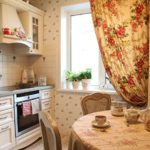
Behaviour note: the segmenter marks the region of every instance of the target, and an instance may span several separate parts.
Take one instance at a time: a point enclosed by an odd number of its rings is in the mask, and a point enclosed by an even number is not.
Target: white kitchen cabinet
[[[54,92],[53,89],[48,89],[46,90],[42,90],[40,91],[41,99],[40,97],[41,101],[41,110],[50,110],[51,108],[51,103],[53,99],[54,95],[53,97],[54,94],[52,93]]]
[[[14,118],[13,101],[13,96],[7,96],[5,97],[1,97],[0,100],[0,150],[8,150],[15,146],[15,139],[14,122]]]
[[[6,97],[1,97],[0,100],[0,111],[8,109],[13,108],[13,96],[8,96]]]
[[[43,99],[41,105],[41,110],[47,110],[51,108],[51,103],[50,103],[52,99],[53,98],[48,98],[50,99]]]
[[[19,15],[23,26],[28,38],[32,38],[31,39],[33,43],[32,42],[32,47],[30,49],[28,53],[30,54],[37,55],[42,55],[43,45],[43,15],[40,15],[32,12],[24,11],[23,12],[19,12]]]
[[[7,109],[9,110],[0,111],[0,125],[1,125],[14,121],[14,113],[13,109]]]
[[[12,122],[5,124],[1,126],[0,127],[0,150],[8,150],[14,146],[15,146],[15,136],[14,127],[14,123]]]
[[[53,90],[52,89],[48,89],[46,90],[42,90],[40,91],[41,99],[48,99],[53,97]]]

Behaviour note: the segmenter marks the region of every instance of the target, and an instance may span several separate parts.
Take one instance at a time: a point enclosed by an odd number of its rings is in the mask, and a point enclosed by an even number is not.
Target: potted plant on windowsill
[[[71,81],[72,72],[71,71],[67,71],[65,72],[66,82],[66,88],[70,88],[70,83],[71,85],[70,79]]]
[[[78,89],[79,85],[79,81],[81,80],[80,77],[81,76],[77,73],[72,72],[70,77],[69,80],[73,82],[72,83],[73,89]]]
[[[89,68],[85,70],[80,72],[80,77],[82,84],[83,89],[87,89],[89,84],[89,81],[92,77],[91,68],[90,70]]]

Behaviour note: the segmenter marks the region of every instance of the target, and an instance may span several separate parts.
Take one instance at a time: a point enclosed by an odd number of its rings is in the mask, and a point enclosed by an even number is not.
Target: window
[[[85,14],[70,15],[70,70],[76,72],[83,70],[84,70],[87,68],[91,68],[92,70],[92,85],[98,85],[99,83],[99,58],[100,60],[99,53],[99,49],[92,21],[91,14],[89,13],[83,13]]]
[[[92,70],[92,75],[91,86],[101,87],[102,88],[106,88],[111,87],[108,85],[112,85],[108,82],[108,77],[105,71],[101,57],[98,44],[96,37],[92,20],[92,17],[90,12],[89,9],[75,10],[73,9],[78,7],[70,7],[70,9],[69,6],[62,11],[61,29],[61,81],[63,82],[65,79],[64,74],[65,70],[70,70],[76,72],[83,70],[87,68],[91,68]],[[106,83],[109,83],[107,86],[106,87]]]

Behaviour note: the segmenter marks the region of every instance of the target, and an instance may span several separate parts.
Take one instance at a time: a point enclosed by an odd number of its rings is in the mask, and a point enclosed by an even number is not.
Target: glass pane
[[[38,42],[36,45],[36,49],[38,50]]]
[[[36,20],[33,16],[32,20],[33,24],[35,24]]]
[[[80,71],[87,68],[91,68],[92,70],[92,84],[94,85],[98,85],[99,81],[99,60],[100,58],[99,49],[95,33],[92,20],[91,14],[83,14],[81,15],[77,15],[71,16],[71,70],[74,71]]]
[[[114,89],[114,88],[111,82],[107,73],[105,73],[105,83],[104,87],[107,88]]]
[[[33,43],[33,49],[37,48],[36,47],[35,43]]]
[[[38,19],[36,19],[36,25],[38,25]]]
[[[34,42],[38,42],[38,26],[34,25],[33,26],[33,40]]]

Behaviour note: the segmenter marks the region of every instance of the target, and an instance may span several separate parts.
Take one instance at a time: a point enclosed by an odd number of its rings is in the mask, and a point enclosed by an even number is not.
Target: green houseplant
[[[65,72],[66,80],[69,80],[71,76],[72,72],[71,71],[67,71]]]
[[[89,81],[92,77],[92,73],[90,68],[87,69],[80,72],[80,77],[82,84],[83,89],[87,89],[88,85],[89,85]]]
[[[71,81],[70,83],[71,79],[72,73],[71,71],[67,71],[65,72],[66,84],[66,88],[70,88],[70,87]]]
[[[72,85],[74,89],[78,89],[79,85],[79,81],[82,80],[80,78],[80,74],[79,73],[71,72],[69,79],[71,82],[72,80]]]

